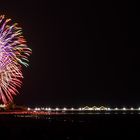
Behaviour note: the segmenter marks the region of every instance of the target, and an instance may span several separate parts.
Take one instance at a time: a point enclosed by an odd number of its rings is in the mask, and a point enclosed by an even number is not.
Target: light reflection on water
[[[140,119],[140,113],[130,112],[129,113],[125,112],[112,112],[114,113],[109,112],[99,113],[101,112],[75,113],[68,113],[64,112],[66,113],[47,113],[43,115],[44,114],[8,114],[0,115],[0,123],[1,129],[5,132],[11,132],[12,135],[17,136],[18,132],[22,134],[24,133],[25,136],[30,136],[31,138],[30,139],[36,138],[38,135],[38,139],[43,139],[43,138],[52,140],[53,139],[59,139],[63,140],[63,137],[65,140],[68,138],[72,140],[86,140],[95,139],[95,134],[97,137],[98,140],[100,136],[107,136],[106,138],[110,137],[110,133],[116,137],[118,133],[118,137],[122,133],[125,137],[129,134],[134,134],[140,130],[135,128],[137,125],[140,129],[139,125],[140,123],[139,117]]]
[[[79,119],[83,118],[81,119],[85,120],[85,116],[87,116],[87,118],[89,117],[93,118],[92,117],[94,118],[95,115],[95,117],[99,117],[99,118],[104,116],[105,117],[110,116],[108,117],[113,116],[114,118],[120,116],[125,116],[129,115],[132,116],[136,114],[139,115],[140,113],[130,112],[109,112],[105,111],[107,112],[85,112],[87,113],[83,112],[78,113],[70,112],[66,113],[68,112],[60,112],[62,113],[58,112],[54,113],[54,111],[51,115],[51,113],[45,114],[37,114],[39,113],[35,114],[14,114],[13,117],[16,118],[29,118],[36,119],[51,120],[49,121],[56,120],[63,120],[65,123],[65,121],[69,121],[74,122],[75,120],[76,117],[76,120],[83,121]]]

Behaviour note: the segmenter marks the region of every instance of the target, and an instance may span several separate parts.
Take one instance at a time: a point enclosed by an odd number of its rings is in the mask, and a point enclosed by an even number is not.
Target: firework
[[[31,49],[27,47],[25,38],[24,37],[22,34],[22,28],[18,27],[18,25],[17,23],[10,25],[11,19],[5,19],[5,17],[6,16],[2,15],[0,17],[0,102],[1,100],[4,104],[8,104],[8,103],[13,101],[13,95],[16,95],[18,92],[17,88],[20,87],[21,87],[23,77],[22,70],[22,65],[27,66],[28,66],[28,57],[29,57],[31,53]]]

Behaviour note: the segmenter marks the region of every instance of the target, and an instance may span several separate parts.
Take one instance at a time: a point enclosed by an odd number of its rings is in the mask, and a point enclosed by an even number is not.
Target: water
[[[89,113],[91,114],[86,114],[82,113],[84,114],[69,114],[37,115],[0,115],[0,130],[1,136],[5,138],[16,139],[22,138],[23,139],[36,139],[43,140],[41,139],[50,140],[59,140],[57,139],[64,140],[90,140],[102,138],[112,139],[117,138],[117,139],[124,138],[130,138],[135,139],[138,135],[139,137],[140,123],[140,114],[97,114]]]

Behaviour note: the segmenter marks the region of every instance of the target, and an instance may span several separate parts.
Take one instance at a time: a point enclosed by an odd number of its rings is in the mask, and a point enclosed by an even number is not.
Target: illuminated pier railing
[[[42,108],[37,107],[33,108],[28,108],[28,110],[33,111],[44,111],[55,112],[53,111],[58,112],[72,112],[76,111],[81,112],[91,111],[89,112],[93,111],[98,112],[108,111],[112,112],[110,111],[114,112],[113,111],[117,112],[118,110],[118,112],[121,111],[125,112],[126,111],[132,111],[130,112],[135,111],[139,111],[140,113],[140,107],[136,108],[130,107],[132,108],[121,107],[123,108],[119,108],[115,107],[117,108],[113,108],[102,106],[99,107],[95,106],[91,107],[85,106],[86,107],[74,108],[67,108],[65,107],[61,108],[55,107],[57,108],[52,108],[48,107],[50,108],[45,107],[47,108],[41,107]]]

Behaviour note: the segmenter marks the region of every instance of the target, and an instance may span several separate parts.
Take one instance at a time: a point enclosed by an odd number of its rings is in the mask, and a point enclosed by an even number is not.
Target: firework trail
[[[26,42],[26,41],[22,35],[22,28],[18,27],[17,23],[10,25],[10,23],[11,19],[5,19],[5,17],[6,16],[2,15],[0,17],[0,102],[1,100],[4,104],[8,104],[8,103],[13,101],[13,95],[16,95],[18,92],[17,88],[21,86],[23,77],[21,66],[24,65],[24,66],[28,66],[28,57],[29,57],[31,53],[31,49],[27,47]]]

